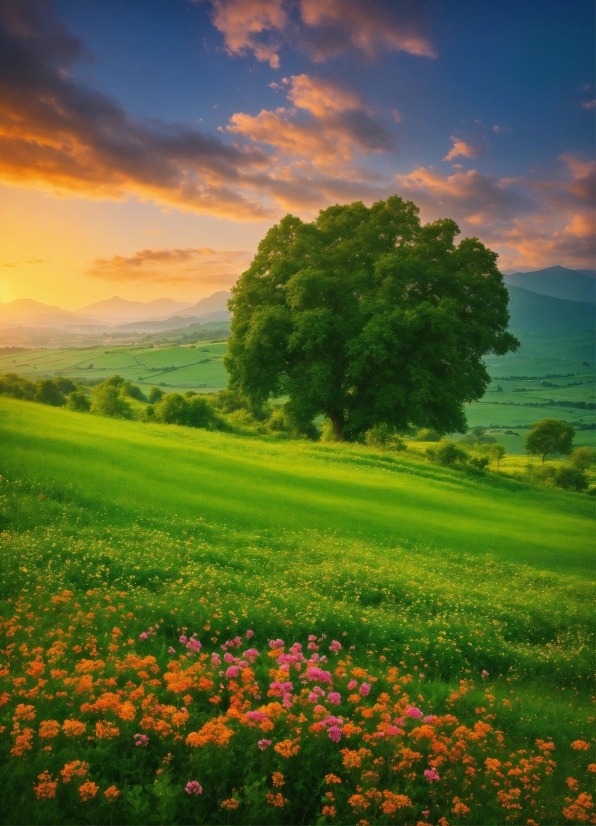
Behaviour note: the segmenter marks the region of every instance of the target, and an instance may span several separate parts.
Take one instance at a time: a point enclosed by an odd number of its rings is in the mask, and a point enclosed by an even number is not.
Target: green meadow
[[[109,419],[1,397],[0,418],[1,621],[24,657],[14,664],[0,717],[1,780],[9,805],[1,823],[142,822],[260,823],[357,822],[358,780],[337,819],[311,810],[320,779],[305,781],[306,771],[342,772],[352,758],[323,745],[308,753],[309,732],[302,733],[304,761],[290,774],[287,755],[261,763],[227,747],[218,754],[166,741],[156,757],[153,733],[143,761],[131,744],[147,718],[129,725],[129,746],[104,739],[112,729],[99,728],[76,748],[62,734],[26,749],[19,708],[40,708],[40,739],[81,703],[76,690],[61,712],[57,700],[73,690],[52,692],[11,688],[33,672],[29,657],[55,639],[56,628],[109,663],[118,647],[114,624],[134,656],[155,655],[153,670],[166,665],[180,633],[196,630],[209,650],[251,627],[259,651],[272,639],[339,639],[359,674],[377,674],[381,663],[399,668],[423,708],[438,714],[451,710],[464,722],[485,721],[516,755],[541,748],[557,750],[540,803],[523,803],[524,813],[543,822],[583,822],[585,797],[570,810],[566,777],[578,778],[581,791],[589,786],[586,751],[593,729],[589,678],[593,668],[592,578],[594,537],[592,497],[536,486],[493,474],[452,470],[429,463],[412,451],[390,455],[364,446],[285,441]],[[484,800],[486,786],[471,787],[465,803],[453,803],[453,792],[464,794],[467,781],[453,780],[446,798],[432,794],[433,820],[446,815],[449,823],[502,824],[511,797]],[[366,810],[369,822],[417,823],[429,807],[427,793],[409,773],[400,789],[415,810],[389,816],[393,798],[377,810]],[[65,781],[56,798],[45,792],[78,757],[93,777],[80,787],[83,810]],[[183,785],[197,776],[204,782],[211,771],[214,791],[190,812]],[[280,799],[262,773],[275,769],[294,778]],[[167,790],[152,785],[156,769],[172,760]],[[61,671],[52,671],[51,685],[84,666],[78,655]],[[130,692],[137,682],[118,683],[124,660],[104,683]],[[502,755],[484,740],[477,761]],[[214,714],[196,705],[194,728]],[[91,706],[83,704],[77,718],[89,721]],[[367,789],[371,800],[396,792],[389,792]],[[156,641],[139,642],[147,628]],[[25,611],[29,624],[15,624]],[[250,789],[261,788],[258,804]]]

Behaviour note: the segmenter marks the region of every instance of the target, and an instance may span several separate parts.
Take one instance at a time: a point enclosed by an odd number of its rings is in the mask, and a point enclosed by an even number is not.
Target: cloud
[[[231,286],[250,262],[250,256],[248,252],[240,250],[216,250],[209,248],[175,248],[171,249],[142,249],[128,257],[117,255],[107,258],[96,258],[87,271],[89,275],[109,281],[122,282],[142,282],[146,284],[180,284],[222,288]]]
[[[263,110],[255,116],[244,113],[237,113],[233,115],[227,128],[230,133],[246,138],[257,144],[266,144],[276,149],[278,164],[282,157],[296,169],[298,165],[327,170],[337,176],[354,175],[355,171],[352,165],[342,171],[342,167],[351,162],[357,153],[384,152],[394,148],[394,138],[385,122],[364,104],[355,93],[329,81],[302,74],[289,78],[287,96],[293,107],[279,107],[274,110]]]
[[[509,132],[511,131],[510,128],[498,125],[493,125],[492,127],[492,131],[496,133]]]
[[[452,135],[451,139],[453,144],[451,149],[443,159],[443,161],[449,161],[458,157],[475,158],[481,154],[481,150],[479,146],[466,142]]]
[[[348,52],[358,53],[370,59],[385,51],[402,51],[418,56],[435,57],[436,53],[424,29],[419,0],[401,0],[399,6],[391,0],[367,0],[366,4],[358,0],[243,0],[210,0],[213,25],[223,34],[226,51],[234,55],[244,55],[251,51],[257,60],[269,63],[271,67],[278,68],[280,64],[279,52],[283,45],[288,44],[310,54],[315,61],[321,62]]]
[[[420,206],[423,221],[449,216],[458,222],[464,234],[477,236],[500,254],[500,266],[505,269],[545,267],[558,263],[581,268],[593,266],[596,231],[593,207],[595,163],[575,155],[562,155],[553,179],[519,178],[500,178],[473,170],[445,175],[431,168],[420,168],[395,177],[396,190],[404,197],[410,198]]]
[[[589,101],[583,101],[581,102],[581,106],[585,109],[592,109],[596,107],[596,99],[593,99]]]
[[[87,57],[84,46],[57,18],[47,0],[4,0],[0,5],[0,181],[9,184],[48,190],[55,194],[122,199],[130,195],[200,212],[236,218],[261,218],[271,213],[253,194],[246,192],[245,176],[267,166],[267,157],[259,148],[231,145],[184,124],[147,123],[131,119],[114,99],[74,80],[70,74],[74,61]]]

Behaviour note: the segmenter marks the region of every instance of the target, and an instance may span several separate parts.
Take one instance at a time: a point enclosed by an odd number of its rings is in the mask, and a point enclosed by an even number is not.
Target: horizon
[[[0,132],[3,148],[0,170],[0,303],[26,298],[73,312],[113,295],[143,304],[166,297],[189,305],[231,287],[253,257],[261,237],[288,211],[310,221],[328,205],[362,200],[368,205],[393,193],[419,205],[423,222],[446,216],[457,220],[463,237],[475,236],[498,253],[501,270],[521,273],[559,265],[576,271],[594,267],[594,78],[593,5],[580,0],[571,7],[561,0],[519,6],[503,0],[485,4],[400,3],[372,0],[364,13],[357,0],[330,0],[324,8],[310,0],[181,0],[171,2],[64,0],[8,0],[0,7]]]

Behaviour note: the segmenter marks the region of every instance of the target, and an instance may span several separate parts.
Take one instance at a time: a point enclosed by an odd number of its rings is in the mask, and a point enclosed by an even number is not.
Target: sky
[[[558,264],[572,268],[594,268],[594,5],[588,0],[229,0],[0,0],[0,302],[28,298],[72,310],[113,295],[144,302],[163,296],[191,302],[231,286],[250,261],[267,230],[288,212],[310,221],[327,205],[361,200],[369,205],[394,193],[417,204],[424,222],[447,216],[458,221],[463,237],[476,236],[497,253],[502,270],[529,270]]]

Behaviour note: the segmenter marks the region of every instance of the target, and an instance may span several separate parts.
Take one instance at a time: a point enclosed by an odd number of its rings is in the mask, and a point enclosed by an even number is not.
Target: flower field
[[[71,485],[58,460],[31,453],[26,477],[4,441],[0,485],[0,823],[24,823],[433,824],[595,824],[592,672],[594,647],[589,575],[579,539],[569,548],[560,541],[560,565],[555,564],[557,532],[537,536],[528,551],[520,538],[515,555],[474,551],[476,533],[453,522],[452,543],[380,542],[363,520],[360,532],[329,530],[310,524],[288,530],[265,525],[260,510],[242,522],[217,515],[217,475],[206,461],[216,439],[223,452],[228,442],[211,434],[199,434],[181,444],[201,451],[206,501],[213,496],[212,510],[193,516],[183,510],[188,477],[181,475],[178,509],[172,489],[145,508],[102,488],[105,444],[98,440],[97,455],[71,440]],[[399,470],[430,496],[457,489],[463,511],[472,504],[481,514],[506,503],[512,521],[558,518],[572,536],[589,538],[594,528],[580,497],[541,490],[530,511],[515,506],[514,483],[498,480],[488,489],[472,489],[453,472],[441,471],[442,477],[416,479],[417,466]],[[376,471],[362,473],[355,461],[322,453],[321,467],[330,469],[331,486],[370,485]],[[125,434],[144,433],[141,425],[110,423],[124,467],[142,461]],[[175,463],[181,437],[175,427],[163,435],[161,461]],[[72,420],[63,412],[41,408],[39,429]],[[484,521],[487,545],[498,545],[500,527]],[[243,457],[269,450],[265,443],[240,443]],[[77,463],[84,454],[86,480],[97,474],[84,490],[77,482]],[[311,448],[317,500],[327,495]],[[291,488],[290,465],[281,468],[277,481]],[[85,427],[105,429],[107,423],[88,417]],[[228,436],[230,456],[238,449]]]

